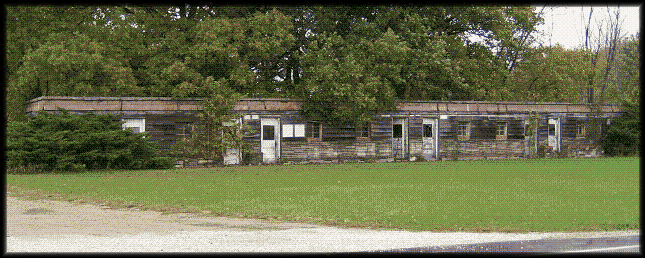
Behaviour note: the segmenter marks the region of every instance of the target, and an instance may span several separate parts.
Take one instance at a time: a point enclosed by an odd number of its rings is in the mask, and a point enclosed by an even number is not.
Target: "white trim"
[[[615,247],[605,248],[593,249],[579,250],[565,251],[566,253],[579,252],[598,252],[623,249],[629,248],[633,248],[640,247],[640,245],[632,245],[630,246],[625,246]]]

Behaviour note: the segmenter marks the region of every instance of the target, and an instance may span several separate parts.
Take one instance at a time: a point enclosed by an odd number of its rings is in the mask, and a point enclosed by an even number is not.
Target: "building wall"
[[[260,120],[266,117],[280,118],[280,126],[291,124],[306,124],[306,137],[280,138],[280,163],[366,161],[395,161],[393,145],[393,124],[396,119],[405,119],[407,136],[404,153],[396,160],[423,160],[422,118],[436,119],[438,150],[435,158],[441,160],[448,159],[514,158],[534,156],[545,157],[559,156],[582,157],[598,156],[603,154],[596,139],[608,119],[620,115],[620,107],[609,105],[603,107],[604,117],[595,118],[586,104],[548,103],[544,104],[526,103],[458,102],[435,101],[399,103],[396,111],[376,115],[369,127],[369,137],[360,136],[353,127],[332,128],[323,124],[321,129],[313,129],[311,122],[300,116],[300,102],[287,99],[242,99],[233,110],[242,116],[242,122],[250,131],[246,133],[245,140],[251,148],[242,155],[242,164],[256,164],[262,162]],[[161,149],[169,150],[174,143],[185,137],[190,137],[191,125],[198,122],[197,114],[201,109],[195,100],[174,100],[167,98],[106,98],[42,97],[30,101],[27,113],[32,115],[41,110],[57,112],[58,107],[68,109],[72,113],[105,113],[114,114],[119,118],[145,118],[145,129],[151,140],[158,142]],[[548,118],[559,118],[561,123],[560,152],[555,152],[548,144]],[[525,123],[530,120],[530,113],[539,114],[537,135],[525,136]],[[505,138],[496,137],[496,124],[501,122],[507,123],[507,134]],[[471,125],[468,138],[458,136],[459,126],[463,121]],[[586,125],[585,134],[579,135],[578,123]],[[322,132],[321,137],[312,138],[312,129]]]

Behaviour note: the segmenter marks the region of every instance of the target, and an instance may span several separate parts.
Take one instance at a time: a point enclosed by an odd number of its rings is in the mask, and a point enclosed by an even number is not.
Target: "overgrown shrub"
[[[640,106],[637,104],[624,104],[623,108],[625,112],[622,116],[611,120],[611,124],[603,131],[601,142],[605,155],[610,156],[638,156],[640,153],[640,135],[641,131],[640,118]]]
[[[34,171],[26,168],[35,167],[43,171],[80,171],[96,169],[130,169],[163,168],[172,167],[173,162],[158,156],[158,151],[153,142],[147,140],[142,136],[146,134],[135,133],[130,129],[122,130],[122,122],[111,115],[99,115],[95,114],[73,115],[64,110],[60,110],[61,114],[53,114],[42,112],[25,122],[17,122],[13,121],[8,123],[7,132],[6,158],[8,171]]]

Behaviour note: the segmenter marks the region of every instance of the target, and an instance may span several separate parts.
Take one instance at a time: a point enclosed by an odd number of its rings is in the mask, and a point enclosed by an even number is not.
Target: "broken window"
[[[432,124],[423,124],[423,137],[433,137],[432,126]]]
[[[549,123],[548,128],[548,135],[551,136],[555,136],[555,124]]]
[[[458,138],[461,139],[469,139],[470,137],[470,122],[468,121],[459,121],[458,128]]]
[[[403,130],[402,124],[393,124],[393,138],[402,138],[402,134]]]
[[[578,122],[576,128],[576,137],[584,137],[586,133],[586,124],[585,126],[584,122]]]
[[[505,139],[507,138],[508,126],[507,122],[497,122],[497,128],[496,139]]]
[[[306,125],[306,137],[310,139],[320,139],[321,137],[321,131],[322,127],[320,123],[318,122],[308,122]]]
[[[357,137],[368,138],[369,136],[369,126],[365,125],[367,126],[359,127],[356,128],[356,133]]]

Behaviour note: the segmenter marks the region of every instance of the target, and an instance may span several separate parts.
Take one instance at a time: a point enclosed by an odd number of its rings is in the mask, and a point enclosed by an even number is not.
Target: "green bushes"
[[[610,125],[603,132],[601,143],[606,156],[630,156],[639,155],[640,151],[640,135],[641,131],[640,124],[640,108],[638,104],[624,104],[623,107],[626,112],[622,116],[612,120]]]
[[[97,169],[130,169],[167,168],[173,165],[174,161],[166,157],[157,157],[158,152],[153,143],[145,139],[143,134],[135,133],[130,129],[122,130],[122,122],[113,116],[92,114],[78,115],[73,115],[62,109],[62,114],[51,114],[42,112],[25,122],[9,122],[7,129],[6,157],[8,172],[12,173],[44,171],[79,171]]]

